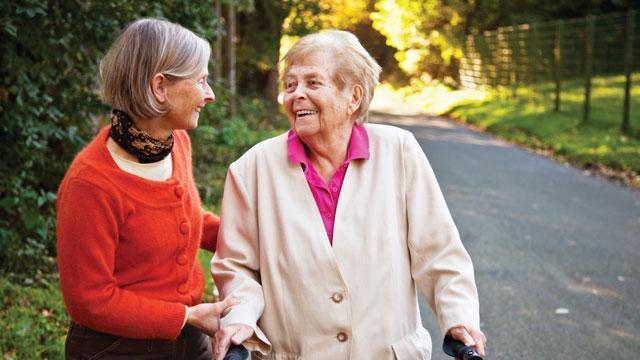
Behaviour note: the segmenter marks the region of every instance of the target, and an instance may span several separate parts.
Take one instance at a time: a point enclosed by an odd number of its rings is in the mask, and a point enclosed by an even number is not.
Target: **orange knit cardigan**
[[[57,204],[57,248],[61,288],[68,312],[75,322],[95,330],[123,337],[173,339],[179,335],[185,316],[185,307],[199,303],[204,289],[204,273],[196,257],[199,247],[215,251],[219,217],[202,209],[192,172],[190,139],[184,130],[173,131],[175,140],[172,155],[173,170],[171,178],[166,181],[152,181],[122,171],[114,162],[106,147],[108,126],[80,152],[70,166],[59,188]]]

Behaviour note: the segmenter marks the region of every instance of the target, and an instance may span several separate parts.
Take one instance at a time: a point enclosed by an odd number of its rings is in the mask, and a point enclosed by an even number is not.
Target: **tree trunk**
[[[236,38],[236,27],[235,4],[235,0],[231,0],[229,3],[228,14],[228,22],[229,26],[228,31],[228,62],[229,70],[228,75],[230,98],[230,115],[232,119],[237,115],[236,101],[236,46],[235,42]]]
[[[215,14],[217,19],[218,19],[215,44],[214,45],[214,63],[213,76],[215,85],[219,85],[221,81],[222,75],[222,68],[223,64],[222,57],[222,35],[223,31],[222,26],[222,17],[221,0],[215,0]]]

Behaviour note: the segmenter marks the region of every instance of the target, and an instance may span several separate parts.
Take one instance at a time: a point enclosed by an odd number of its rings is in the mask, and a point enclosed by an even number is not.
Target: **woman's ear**
[[[152,92],[157,101],[162,104],[167,101],[167,90],[168,80],[162,73],[158,73],[153,76],[151,82],[151,86]]]
[[[363,89],[361,85],[354,85],[351,89],[351,94],[348,109],[348,114],[351,115],[355,113],[359,108],[362,102],[363,96]]]

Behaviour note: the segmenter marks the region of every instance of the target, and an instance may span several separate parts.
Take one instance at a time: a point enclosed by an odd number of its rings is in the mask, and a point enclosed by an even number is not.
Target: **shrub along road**
[[[536,359],[587,358],[591,359],[634,358],[640,351],[640,221],[640,191],[628,188],[563,165],[442,118],[419,115],[395,115],[374,112],[371,121],[389,123],[403,127],[413,132],[429,158],[461,234],[463,242],[473,258],[480,297],[482,326],[488,337],[487,351],[491,359],[531,358]],[[447,359],[441,350],[441,336],[434,317],[423,301],[421,305],[424,325],[432,332],[434,360]]]

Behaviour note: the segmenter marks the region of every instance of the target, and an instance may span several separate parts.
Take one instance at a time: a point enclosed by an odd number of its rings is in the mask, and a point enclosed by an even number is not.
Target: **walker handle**
[[[484,360],[479,354],[474,346],[466,346],[461,342],[455,339],[451,335],[447,335],[444,339],[443,346],[443,350],[447,355],[452,356],[456,359],[461,360]]]
[[[247,349],[243,346],[241,345],[236,345],[232,344],[224,358],[224,360],[245,360],[249,358],[249,353]]]

